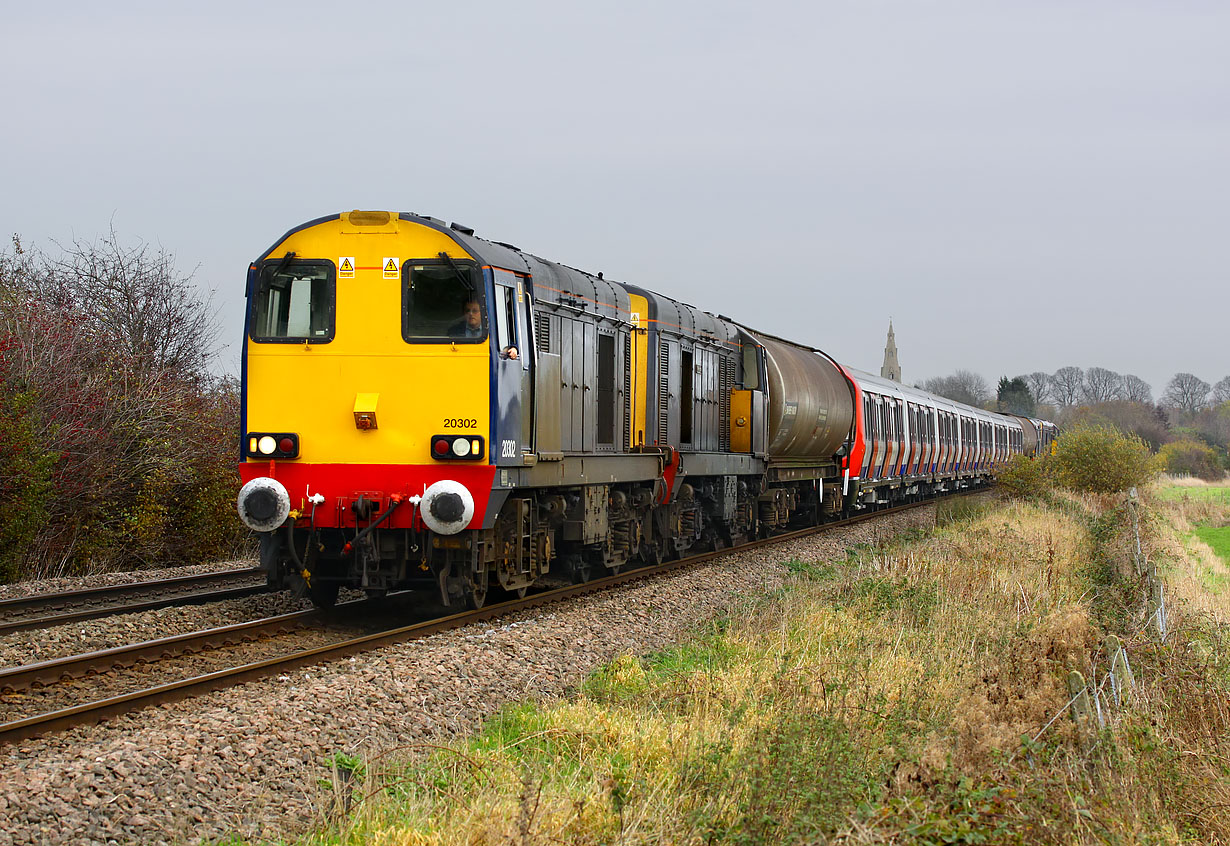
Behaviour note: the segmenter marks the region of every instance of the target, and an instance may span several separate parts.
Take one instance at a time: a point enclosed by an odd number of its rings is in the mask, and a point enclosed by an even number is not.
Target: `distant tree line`
[[[1151,386],[1134,374],[1123,375],[1102,367],[1083,368],[1068,365],[1052,373],[1034,372],[1000,380],[995,392],[981,375],[965,370],[924,381],[919,388],[971,405],[1009,413],[1046,417],[1068,429],[1080,423],[1111,427],[1123,433],[1138,436],[1165,460],[1167,470],[1210,478],[1221,477],[1230,467],[1230,375],[1212,385],[1192,373],[1178,372],[1168,382],[1159,402],[1154,403]]]
[[[96,243],[77,242],[55,254],[24,248],[17,238],[0,256],[0,579],[195,562],[233,554],[243,538],[233,514],[238,396],[235,380],[213,377],[207,368],[216,352],[217,327],[209,305],[188,276],[176,271],[172,255],[145,245],[125,246],[113,233]]]

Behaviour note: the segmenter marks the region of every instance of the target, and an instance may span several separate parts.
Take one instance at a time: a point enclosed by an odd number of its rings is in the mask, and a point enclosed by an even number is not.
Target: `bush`
[[[1125,434],[1139,437],[1155,452],[1172,437],[1168,416],[1164,409],[1143,403],[1130,401],[1110,401],[1087,406],[1080,406],[1066,411],[1058,422],[1063,429],[1075,428],[1080,425],[1098,425],[1111,427]]]
[[[1075,491],[1095,493],[1113,493],[1144,484],[1160,472],[1161,462],[1140,438],[1123,434],[1110,427],[1099,425],[1080,425],[1061,434],[1056,443],[1056,452],[1047,461],[1057,483]]]
[[[238,484],[234,444],[239,409],[237,385],[208,373],[217,331],[208,301],[187,276],[176,272],[170,254],[141,245],[127,248],[113,235],[96,244],[75,243],[57,259],[14,242],[11,252],[0,252],[0,510],[0,581],[57,573],[194,563],[234,554],[241,531],[233,506]]]
[[[1216,450],[1205,444],[1191,439],[1184,439],[1166,444],[1161,448],[1159,456],[1164,463],[1167,472],[1178,475],[1189,475],[1212,481],[1222,478],[1224,472],[1219,462]]]
[[[1046,457],[1033,458],[1023,455],[1016,455],[998,471],[997,481],[1009,495],[1024,499],[1039,498],[1049,491],[1052,484],[1047,472]]]
[[[0,380],[0,516],[0,582],[13,580],[20,572],[22,562],[40,530],[48,521],[47,508],[51,494],[50,471],[56,457],[40,449],[29,415],[34,398],[29,392],[15,393]]]

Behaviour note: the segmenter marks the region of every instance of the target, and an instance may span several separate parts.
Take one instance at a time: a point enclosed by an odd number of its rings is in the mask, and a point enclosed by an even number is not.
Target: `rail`
[[[524,610],[536,608],[697,565],[728,555],[779,543],[933,504],[936,500],[926,500],[861,515],[659,564],[623,571],[618,574],[456,614],[386,630],[164,684],[142,690],[0,724],[0,744],[12,743],[46,733],[94,723],[150,706],[176,701],[327,660],[339,659],[386,645],[412,640]],[[242,635],[245,626],[257,627],[281,620],[290,625],[290,618],[306,619],[321,612],[307,611],[294,614],[109,650],[98,653],[104,671],[118,659],[125,661],[161,657],[164,649],[184,651],[190,639],[200,643]],[[90,667],[91,655],[82,655],[0,672],[0,687],[15,688],[66,677],[78,677],[100,667]],[[337,608],[364,605],[371,600],[359,600]]]
[[[152,610],[179,605],[201,604],[252,595],[269,590],[264,583],[209,590],[201,590],[207,586],[253,580],[265,574],[259,568],[242,568],[192,576],[129,583],[57,593],[39,594],[0,601],[0,635],[43,628],[120,614]],[[169,594],[158,598],[126,602],[114,601],[152,593]],[[27,614],[62,609],[74,605],[88,606],[79,610],[33,616]]]

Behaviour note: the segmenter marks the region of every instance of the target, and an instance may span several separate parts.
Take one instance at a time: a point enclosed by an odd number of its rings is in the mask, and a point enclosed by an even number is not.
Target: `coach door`
[[[492,443],[492,455],[497,465],[518,465],[523,463],[522,454],[533,451],[533,364],[535,349],[532,333],[530,288],[527,278],[497,268],[494,272],[494,302],[491,309],[496,346],[496,443]]]

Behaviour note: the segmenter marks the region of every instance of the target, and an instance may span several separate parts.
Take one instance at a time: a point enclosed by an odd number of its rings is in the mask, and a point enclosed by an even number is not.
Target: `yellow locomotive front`
[[[481,266],[438,221],[384,212],[356,211],[314,221],[290,232],[250,267],[244,360],[240,516],[261,538],[261,562],[272,585],[305,588],[318,605],[331,605],[343,584],[375,593],[432,582],[448,594],[481,599],[486,584],[474,584],[472,531],[494,520],[492,443],[519,444],[517,379],[503,395],[504,415],[497,413],[501,367],[517,371],[516,333],[528,319],[520,284],[495,285],[493,270]]]

